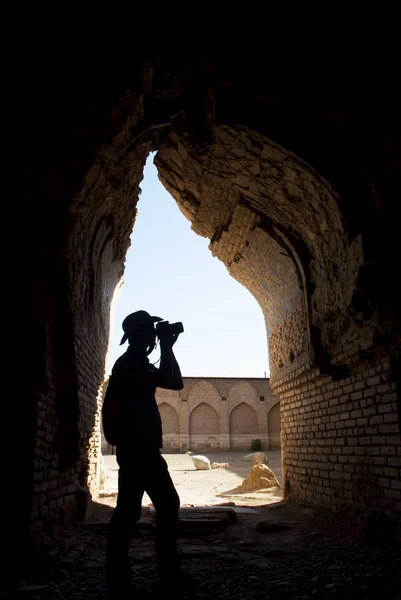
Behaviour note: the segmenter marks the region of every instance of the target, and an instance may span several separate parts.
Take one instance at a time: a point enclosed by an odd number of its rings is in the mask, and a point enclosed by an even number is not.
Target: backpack
[[[102,407],[102,416],[103,430],[106,441],[111,445],[115,446],[118,440],[121,420],[120,415],[120,405],[119,396],[115,380],[111,374],[108,384]]]

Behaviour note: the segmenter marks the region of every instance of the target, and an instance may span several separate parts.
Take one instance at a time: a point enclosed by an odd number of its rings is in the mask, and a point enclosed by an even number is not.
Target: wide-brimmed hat
[[[128,315],[124,320],[122,324],[122,327],[125,332],[121,340],[120,345],[124,344],[130,335],[137,330],[147,325],[152,325],[156,322],[164,320],[156,316],[151,316],[148,312],[141,310],[135,312]]]

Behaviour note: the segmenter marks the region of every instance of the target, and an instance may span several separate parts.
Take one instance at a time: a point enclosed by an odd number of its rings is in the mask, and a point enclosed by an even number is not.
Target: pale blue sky
[[[174,346],[176,356],[184,376],[264,377],[265,370],[269,374],[265,326],[262,311],[253,296],[240,284],[230,276],[224,264],[212,256],[208,248],[209,240],[196,235],[190,228],[190,223],[181,213],[174,200],[158,180],[152,154],[147,162],[141,187],[142,191],[138,205],[138,215],[131,239],[131,246],[127,254],[123,286],[114,312],[114,325],[111,335],[111,366],[128,345],[118,346],[123,333],[121,326],[123,320],[129,313],[142,309],[172,322],[182,321],[185,330]],[[159,358],[158,348],[151,356],[152,363]]]

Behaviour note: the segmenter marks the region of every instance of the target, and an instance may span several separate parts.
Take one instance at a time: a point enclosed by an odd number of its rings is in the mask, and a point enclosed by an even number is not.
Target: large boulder
[[[210,461],[207,457],[200,455],[192,455],[191,457],[195,466],[196,470],[209,470],[211,469],[211,465]]]
[[[279,488],[281,487],[274,473],[267,465],[261,464],[257,464],[252,467],[247,477],[238,488],[232,491],[236,493],[248,492],[266,488],[275,487]]]
[[[267,465],[268,463],[268,458],[264,452],[254,452],[244,457],[244,461],[250,462],[254,465],[260,464],[264,464]]]

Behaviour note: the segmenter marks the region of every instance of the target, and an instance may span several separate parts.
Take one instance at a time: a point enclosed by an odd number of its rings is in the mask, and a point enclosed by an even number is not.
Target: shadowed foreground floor
[[[387,547],[364,543],[360,535],[344,525],[341,520],[330,512],[284,502],[254,508],[221,507],[220,511],[236,511],[236,522],[227,525],[220,531],[202,532],[202,530],[181,533],[179,543],[185,569],[199,576],[202,580],[196,591],[182,597],[200,600],[226,598],[234,600],[252,600],[277,599],[306,600],[315,598],[346,599],[367,599],[381,597],[391,600],[401,598],[401,554],[399,546]],[[99,504],[98,519],[95,510],[93,526],[83,526],[80,535],[85,542],[85,550],[79,558],[69,562],[68,558],[49,574],[45,586],[35,591],[31,586],[29,596],[35,600],[51,600],[93,599],[105,597],[104,564],[107,523],[113,509]],[[133,578],[148,594],[150,598],[157,598],[157,576],[151,522],[155,513],[146,507],[143,511],[144,523],[132,542],[131,555]],[[185,519],[190,513],[190,509],[183,509],[182,515]],[[26,597],[28,591],[20,591],[21,597]]]

